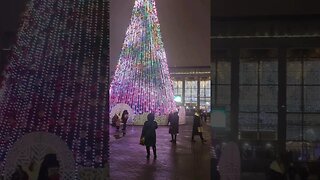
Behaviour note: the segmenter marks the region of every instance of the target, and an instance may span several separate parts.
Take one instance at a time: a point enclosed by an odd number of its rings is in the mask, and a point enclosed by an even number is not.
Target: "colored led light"
[[[126,36],[123,45],[118,64],[112,81],[110,85],[110,110],[119,103],[126,103],[132,108],[135,114],[141,114],[147,112],[153,112],[159,115],[165,115],[176,109],[176,105],[174,99],[172,82],[169,73],[166,56],[160,32],[160,26],[154,0],[136,0],[133,10],[130,24],[126,32]]]

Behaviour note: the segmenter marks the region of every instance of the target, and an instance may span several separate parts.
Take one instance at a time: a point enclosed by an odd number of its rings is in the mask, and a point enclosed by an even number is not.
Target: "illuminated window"
[[[197,90],[198,92],[197,81],[195,80],[186,80],[185,83],[185,103],[187,106],[191,106],[196,107],[197,105]]]
[[[211,89],[210,80],[200,80],[200,109],[206,109],[204,110],[210,111],[210,105]]]
[[[173,80],[173,86],[174,92],[174,96],[178,96],[182,97],[183,87],[183,81],[181,80]]]

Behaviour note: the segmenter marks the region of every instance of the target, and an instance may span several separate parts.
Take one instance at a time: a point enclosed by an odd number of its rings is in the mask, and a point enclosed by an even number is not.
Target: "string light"
[[[0,158],[2,175],[6,161],[6,157],[9,149],[25,134],[39,131],[53,133],[65,141],[74,155],[78,172],[79,167],[104,168],[108,158],[108,130],[106,126],[108,122],[107,110],[109,106],[107,102],[108,96],[108,47],[109,38],[107,30],[109,1],[105,0],[65,1],[47,0],[49,1],[31,0],[27,6],[9,64],[5,71],[5,78],[0,94]]]
[[[126,36],[123,45],[118,64],[112,81],[110,85],[110,110],[119,103],[126,103],[132,108],[135,114],[142,114],[148,112],[153,112],[159,115],[166,115],[176,109],[173,92],[173,88],[172,83],[168,69],[167,60],[160,32],[160,25],[158,19],[154,0],[136,0],[133,10],[130,24],[126,32]]]

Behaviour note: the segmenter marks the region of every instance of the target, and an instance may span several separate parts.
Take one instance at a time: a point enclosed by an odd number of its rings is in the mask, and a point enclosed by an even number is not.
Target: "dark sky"
[[[169,67],[180,66],[210,66],[210,0],[156,0],[157,11],[160,24],[161,32],[167,57]],[[110,13],[111,18],[110,29],[111,40],[110,53],[110,66],[112,72],[114,70],[117,63],[124,39],[126,30],[129,24],[133,7],[134,0],[111,0]]]
[[[19,18],[19,15],[24,7],[27,0],[0,0],[0,31],[15,31],[17,27]]]

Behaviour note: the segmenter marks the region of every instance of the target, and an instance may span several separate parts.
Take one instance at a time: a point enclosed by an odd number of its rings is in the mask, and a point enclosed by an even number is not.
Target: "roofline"
[[[298,15],[297,14],[293,15],[267,15],[249,16],[213,16],[211,17],[211,21],[305,21],[306,19],[309,20],[319,20],[320,18],[320,14],[302,14]]]

